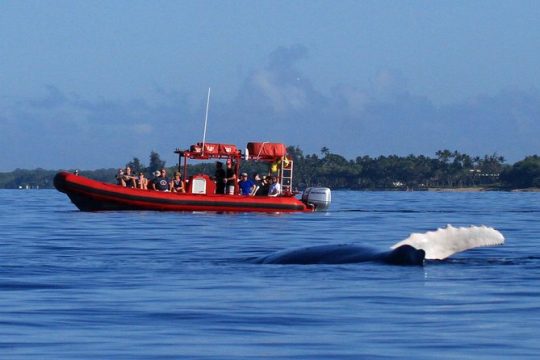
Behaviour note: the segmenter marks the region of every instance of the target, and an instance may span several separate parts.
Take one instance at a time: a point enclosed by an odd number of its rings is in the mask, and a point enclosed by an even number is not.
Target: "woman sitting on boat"
[[[125,181],[123,179],[124,175],[124,171],[121,167],[120,169],[118,169],[117,175],[115,177],[117,184],[125,187],[126,185]]]
[[[170,191],[172,192],[176,192],[185,193],[185,189],[184,184],[181,177],[181,173],[177,171],[176,173],[175,171],[174,177],[170,184]]]
[[[136,180],[137,184],[137,188],[145,190],[147,190],[148,182],[148,180],[145,176],[143,172],[140,172]]]

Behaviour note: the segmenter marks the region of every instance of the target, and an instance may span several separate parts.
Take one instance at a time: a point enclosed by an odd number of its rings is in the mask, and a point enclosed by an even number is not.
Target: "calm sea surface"
[[[65,195],[52,190],[1,190],[0,201],[0,359],[347,359],[370,358],[536,358],[540,357],[540,193],[333,192],[332,209],[326,213],[280,215],[136,212],[80,213]],[[403,267],[371,263],[343,265],[254,265],[245,260],[283,249],[314,245],[352,243],[386,249],[411,233],[433,230],[447,224],[457,226],[485,224],[497,228],[506,238],[505,246],[477,249],[455,255],[447,261],[427,263],[424,267]]]

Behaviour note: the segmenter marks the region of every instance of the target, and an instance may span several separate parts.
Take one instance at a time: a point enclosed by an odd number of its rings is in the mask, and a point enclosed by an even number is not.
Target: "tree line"
[[[499,190],[507,190],[521,188],[540,188],[540,157],[536,155],[529,156],[511,165],[505,163],[504,157],[494,154],[474,157],[457,151],[441,150],[436,152],[435,157],[420,155],[399,156],[395,155],[372,157],[366,155],[350,160],[323,147],[320,154],[311,154],[305,155],[299,147],[288,146],[288,155],[294,160],[294,170],[293,187],[301,190],[310,186],[324,186],[334,189],[373,190],[399,190],[412,189],[480,187]],[[17,169],[11,172],[0,173],[0,188],[14,189],[19,188],[53,188],[52,180],[57,171],[41,169],[28,170]],[[148,167],[136,157],[126,163],[135,173],[144,172],[149,177],[153,171],[166,167],[165,161],[161,160],[159,154],[151,151]],[[80,170],[80,174],[100,181],[113,182],[117,169]],[[214,174],[215,166],[213,162],[188,165],[189,174],[199,173]],[[263,174],[269,170],[267,165],[249,161],[242,163],[241,170],[249,173],[258,172]],[[171,173],[176,170],[176,166],[167,168]]]
[[[295,161],[295,173],[297,184],[301,188],[311,186],[327,186],[331,188],[340,189],[366,190],[371,189],[414,189],[480,187],[498,189],[508,189],[540,187],[540,158],[536,155],[530,156],[512,165],[506,164],[504,157],[496,154],[475,157],[455,151],[441,150],[436,152],[436,157],[418,156],[413,155],[403,156],[392,155],[375,157],[365,156],[358,156],[353,160],[349,160],[338,154],[331,153],[328,148],[322,148],[320,157],[315,154],[305,155],[299,147],[289,147],[288,151]]]

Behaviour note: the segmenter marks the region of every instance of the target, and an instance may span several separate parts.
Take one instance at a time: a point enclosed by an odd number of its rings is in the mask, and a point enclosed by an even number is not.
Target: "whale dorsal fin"
[[[504,237],[500,232],[491,227],[482,226],[456,227],[449,225],[445,228],[440,228],[435,231],[431,231],[424,233],[413,233],[406,239],[394,244],[391,248],[393,249],[406,244],[425,251],[426,253],[425,259],[435,259],[442,260],[454,254],[470,249],[480,247],[500,245],[504,243]]]

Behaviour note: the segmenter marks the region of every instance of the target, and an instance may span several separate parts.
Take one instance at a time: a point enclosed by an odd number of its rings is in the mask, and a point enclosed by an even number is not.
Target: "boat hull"
[[[128,188],[120,186],[97,181],[81,176],[66,172],[59,172],[54,179],[54,185],[58,191],[65,193],[76,206],[82,211],[154,210],[159,211],[202,211],[225,212],[293,212],[312,211],[312,208],[307,206],[294,196],[282,197],[250,197],[238,195],[196,194],[172,193]]]

